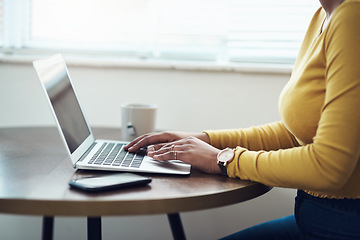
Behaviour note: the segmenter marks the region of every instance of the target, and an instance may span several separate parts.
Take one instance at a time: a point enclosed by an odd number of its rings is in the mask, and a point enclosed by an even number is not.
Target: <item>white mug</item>
[[[122,118],[121,134],[122,140],[127,141],[131,141],[137,137],[147,133],[155,132],[157,106],[153,104],[123,104],[121,107]]]

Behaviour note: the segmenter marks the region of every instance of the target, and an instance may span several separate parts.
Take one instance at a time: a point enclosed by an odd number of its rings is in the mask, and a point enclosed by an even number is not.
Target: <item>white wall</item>
[[[200,131],[206,129],[213,129],[246,127],[278,120],[277,103],[279,93],[289,78],[289,74],[251,73],[212,71],[186,71],[167,69],[103,68],[69,66],[70,73],[87,117],[92,126],[120,127],[120,105],[125,102],[154,103],[159,106],[157,125],[158,129],[193,131]],[[188,239],[214,239],[263,221],[292,214],[294,190],[275,189],[261,197],[247,202],[220,208],[181,214]],[[46,104],[34,70],[30,64],[18,64],[0,63],[0,127],[21,126],[52,125],[53,121]],[[103,239],[136,239],[172,239],[166,215],[153,216],[104,218],[103,231]],[[37,216],[18,216],[1,214],[0,219],[0,227],[1,239],[39,239],[41,232],[41,218]],[[86,238],[86,218],[55,218],[55,239]]]

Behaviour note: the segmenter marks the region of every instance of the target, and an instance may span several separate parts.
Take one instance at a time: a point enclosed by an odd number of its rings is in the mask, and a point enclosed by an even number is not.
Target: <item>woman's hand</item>
[[[162,146],[166,144],[193,136],[207,143],[210,143],[210,139],[206,133],[192,133],[180,132],[176,132],[164,131],[166,132],[155,133],[151,133],[140,136],[125,146],[125,150],[127,150],[131,152],[135,152],[141,148],[146,147],[152,145],[156,145],[157,150],[158,149]]]
[[[148,147],[148,155],[157,160],[180,160],[191,165],[200,170],[207,173],[220,174],[221,172],[217,164],[217,155],[220,150],[215,148],[210,145],[210,139],[206,133],[195,133],[173,132],[163,132],[159,133],[154,133],[146,134],[137,138],[127,145],[126,144],[125,149],[133,153],[143,147]]]
[[[220,168],[217,164],[217,155],[220,151],[207,143],[195,137],[190,137],[183,139],[166,144],[161,146],[159,145],[148,146],[148,155],[156,160],[164,161],[169,160],[180,160],[191,165],[195,168],[207,173],[214,174],[221,174]]]

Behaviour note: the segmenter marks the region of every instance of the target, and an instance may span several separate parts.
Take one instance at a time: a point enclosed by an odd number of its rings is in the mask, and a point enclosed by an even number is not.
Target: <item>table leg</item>
[[[50,216],[45,216],[43,217],[42,236],[42,240],[52,240],[53,238],[53,233],[54,217]]]
[[[167,214],[171,229],[174,240],[184,240],[186,239],[180,216],[179,213],[175,213],[171,214]]]
[[[88,217],[87,220],[87,226],[88,240],[101,240],[102,236],[101,227],[101,217]]]

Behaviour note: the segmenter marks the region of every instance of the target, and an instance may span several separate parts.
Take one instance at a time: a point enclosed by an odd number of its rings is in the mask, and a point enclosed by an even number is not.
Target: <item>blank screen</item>
[[[72,85],[69,78],[64,62],[54,62],[53,64],[41,69],[37,69],[40,79],[44,84],[54,110],[55,114],[65,138],[68,148],[72,154],[90,134],[90,131],[84,117],[77,99]]]

